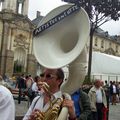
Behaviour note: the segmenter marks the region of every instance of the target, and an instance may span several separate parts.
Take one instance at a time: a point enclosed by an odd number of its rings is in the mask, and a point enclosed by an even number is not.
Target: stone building
[[[93,51],[98,51],[102,53],[106,53],[107,54],[116,56],[120,57],[120,36],[115,36],[117,35],[113,36],[111,36],[108,34],[109,33],[102,30],[99,28],[99,30],[98,28],[94,34],[93,41]]]
[[[36,62],[35,58],[33,54],[32,44],[33,36],[32,34],[35,27],[31,20],[28,17],[28,4],[29,0],[0,0],[0,9],[1,7],[0,16],[0,73],[1,75],[5,75],[12,76],[13,73],[25,73],[33,75],[35,75],[36,69]]]
[[[116,36],[111,36],[108,34],[109,33],[102,30],[99,27],[99,30],[98,28],[94,34],[93,39],[93,52],[96,51],[102,53],[103,53],[111,55],[112,58],[116,58],[114,56],[120,57],[120,36],[114,35]],[[91,79],[96,79],[94,78],[100,79],[104,80],[102,81],[107,80],[108,82],[111,81],[120,81],[120,75],[117,71],[118,69],[116,68],[116,73],[113,72],[107,73],[107,70],[105,74],[104,72],[102,73],[101,74],[99,70],[100,70],[98,66],[98,68],[97,67],[96,65],[97,70],[98,69],[99,69],[96,73],[94,73],[95,71],[93,72],[91,72]],[[102,68],[103,67],[104,69],[104,65],[107,63],[103,61],[103,64],[100,64]],[[114,66],[114,62],[116,65],[117,63],[119,68],[119,66],[118,62],[114,60],[113,64]],[[112,68],[112,64],[110,64],[110,68],[108,66],[108,69],[113,69]],[[101,59],[100,58],[100,63],[101,63]],[[89,44],[88,42],[88,46],[89,48]],[[94,63],[96,63],[91,62],[95,65]],[[117,59],[119,59],[118,57]],[[109,61],[108,62],[109,64]]]

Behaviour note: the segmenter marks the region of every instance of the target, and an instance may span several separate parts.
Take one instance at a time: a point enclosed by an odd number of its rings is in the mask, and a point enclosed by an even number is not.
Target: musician
[[[3,120],[15,120],[15,106],[12,94],[10,92],[7,88],[2,85],[0,85],[0,119]]]
[[[61,98],[63,94],[62,93],[60,90],[60,87],[62,83],[64,78],[64,74],[62,70],[63,69],[45,69],[43,73],[43,74],[39,75],[41,76],[40,84],[41,82],[46,83],[48,84],[45,84],[41,85],[41,84],[38,86],[41,92],[40,96],[37,96],[33,101],[31,105],[23,119],[24,120],[30,120],[34,119],[34,115],[35,111],[39,111],[44,112],[48,110],[51,105],[49,104],[58,98]],[[71,100],[64,99],[62,103],[62,107],[64,106],[68,108],[69,118],[69,120],[76,120],[76,116],[75,114],[73,101]],[[42,116],[42,113],[41,114]]]

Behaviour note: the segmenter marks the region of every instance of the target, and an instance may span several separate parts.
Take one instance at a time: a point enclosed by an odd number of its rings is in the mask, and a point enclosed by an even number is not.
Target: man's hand
[[[63,104],[62,103],[63,107],[67,107],[68,108],[69,118],[72,118],[70,119],[75,118],[76,118],[74,106],[74,102],[73,101],[68,99],[64,99]]]
[[[47,92],[49,91],[49,85],[45,82],[40,82],[42,81],[38,82],[38,88],[40,91]]]
[[[36,109],[35,109],[30,116],[31,117],[27,120],[36,120],[37,119],[44,120],[44,112],[43,114],[40,110]]]

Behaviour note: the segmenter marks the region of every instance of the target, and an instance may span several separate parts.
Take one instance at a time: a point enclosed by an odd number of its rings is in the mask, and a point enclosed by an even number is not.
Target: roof
[[[115,56],[102,53],[98,52],[93,52],[92,57],[92,66],[91,73],[92,75],[99,74],[109,74],[116,75],[120,75],[120,57]]]
[[[39,23],[43,17],[44,16],[40,16],[32,20],[32,23],[37,26],[38,26]]]

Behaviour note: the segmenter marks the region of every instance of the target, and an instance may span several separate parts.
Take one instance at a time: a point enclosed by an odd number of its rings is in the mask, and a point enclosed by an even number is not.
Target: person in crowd
[[[39,80],[40,82],[40,77],[39,76],[35,76],[34,81],[28,89],[28,96],[30,100],[30,104],[31,104],[34,98],[38,95],[39,95],[38,84]]]
[[[92,88],[92,84],[83,84],[82,86],[82,90],[88,94],[89,90]]]
[[[24,97],[26,93],[26,84],[25,75],[23,74],[17,78],[16,88],[20,89],[19,90],[19,93],[18,102],[20,105],[22,95]]]
[[[105,81],[101,80],[101,87],[104,87],[104,82]]]
[[[90,99],[92,113],[93,115],[93,120],[103,120],[103,117],[107,117],[106,116],[104,113],[104,112],[107,108],[107,104],[105,92],[103,88],[101,86],[101,80],[97,79],[96,79],[94,83],[94,85],[90,90],[88,94]]]
[[[28,76],[30,75],[26,75],[25,80],[27,89],[30,88],[34,81],[33,80],[31,77]]]
[[[116,102],[116,96],[118,91],[117,87],[115,83],[115,82],[114,80],[110,86],[110,90],[111,98],[112,105],[116,105],[117,100]]]
[[[110,92],[109,94],[110,91],[109,88],[109,84],[108,84],[106,79],[105,81],[105,85],[104,83],[101,79],[101,85],[103,88],[104,89],[107,101],[107,107],[109,107],[109,98],[110,94],[109,96]]]
[[[116,102],[119,103],[119,82],[116,82],[117,93],[116,94]]]
[[[3,77],[3,79],[5,82],[9,82],[9,78],[7,74],[4,74]]]
[[[120,82],[118,82],[118,86],[119,96],[119,103],[120,101]]]
[[[90,117],[93,117],[91,115],[90,100],[88,94],[85,92],[80,88],[80,89],[75,92],[71,95],[72,99],[74,102],[75,110],[77,118],[77,120],[94,120]]]
[[[33,91],[36,93],[34,94],[38,94],[39,90],[38,89],[40,78],[39,76],[35,76],[33,85],[32,86],[32,91]]]
[[[109,83],[109,95],[110,99],[109,97],[109,102],[112,103],[112,97],[111,93],[110,88],[113,82],[111,80]]]
[[[105,85],[103,81],[102,82],[102,86],[105,92],[107,103],[107,109],[108,107],[107,116],[107,120],[109,119],[109,106],[110,94],[110,90],[109,85],[106,79],[105,81]]]
[[[22,90],[23,92],[25,88],[26,90],[26,82],[25,75],[23,74],[17,78],[17,80],[16,87]]]
[[[62,100],[62,98],[64,98],[63,102],[62,101],[62,106],[60,107],[67,107],[68,109],[69,116],[69,120],[76,120],[76,117],[74,109],[74,104],[72,100],[66,99],[65,99],[66,97],[65,96],[63,97],[63,95],[61,91],[60,92],[60,87],[64,79],[64,74],[62,70],[63,69],[48,69],[46,68],[43,73],[43,74],[40,75],[41,77],[40,85],[37,87],[40,89],[41,93],[41,95],[34,98],[34,99],[31,105],[23,119],[24,120],[33,120],[35,116],[36,110],[38,111],[36,112],[42,113],[39,115],[43,115],[43,111],[44,112],[48,110],[52,107],[51,104],[56,103],[55,101],[59,99]],[[41,85],[41,83],[42,82],[45,84]]]
[[[2,85],[0,85],[0,119],[3,120],[15,120],[15,105],[12,94],[11,93],[7,88]]]
[[[10,85],[8,83],[7,85],[7,81],[6,83],[1,75],[0,76],[0,85],[2,85],[8,88],[9,89],[10,89]]]

